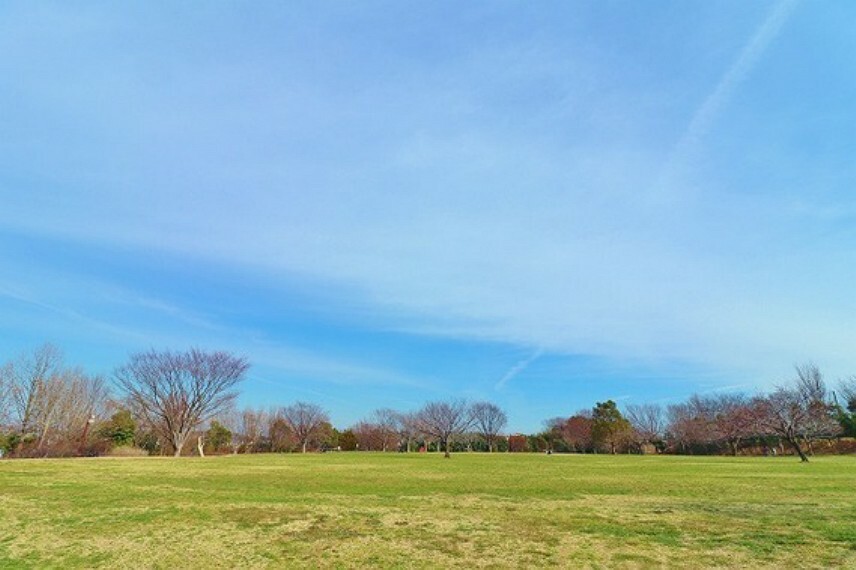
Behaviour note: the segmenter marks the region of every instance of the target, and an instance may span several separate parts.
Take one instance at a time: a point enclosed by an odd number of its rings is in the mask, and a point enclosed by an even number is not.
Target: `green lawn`
[[[536,566],[595,567],[856,567],[856,457],[820,457],[805,465],[792,458],[748,458],[494,454],[458,454],[448,461],[435,454],[337,454],[231,456],[200,459],[186,458],[93,459],[0,461],[0,568],[55,567],[185,568],[238,567],[529,567]]]

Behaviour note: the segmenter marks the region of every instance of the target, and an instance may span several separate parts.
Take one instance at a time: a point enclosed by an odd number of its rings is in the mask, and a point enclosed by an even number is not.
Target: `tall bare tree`
[[[427,403],[417,414],[417,421],[420,432],[429,437],[436,439],[444,450],[446,459],[450,457],[450,445],[454,437],[462,435],[472,424],[472,418],[469,407],[465,401],[461,400],[441,401]]]
[[[221,351],[207,352],[194,348],[186,352],[160,351],[152,350],[132,355],[127,363],[115,372],[116,385],[123,391],[134,411],[160,432],[163,437],[171,443],[175,456],[178,457],[191,433],[202,423],[228,407],[235,400],[237,393],[234,389],[243,379],[249,365],[246,359]]]
[[[329,418],[326,412],[318,405],[304,402],[298,402],[280,410],[282,417],[286,421],[298,443],[301,447],[303,453],[306,453],[308,444],[316,437],[319,436],[321,431],[325,424],[329,422]]]
[[[506,426],[508,421],[506,413],[498,406],[489,402],[477,402],[472,405],[471,410],[473,425],[475,429],[488,445],[489,452],[494,452],[496,441],[498,436]]]

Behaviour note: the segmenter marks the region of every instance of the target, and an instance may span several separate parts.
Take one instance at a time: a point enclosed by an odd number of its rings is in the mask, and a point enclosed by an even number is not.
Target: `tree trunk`
[[[204,441],[203,436],[199,436],[197,439],[197,446],[198,452],[200,457],[205,457],[204,450]]]
[[[787,439],[788,443],[792,446],[799,456],[802,463],[803,462],[809,462],[809,460],[799,444],[798,440],[788,437]]]
[[[307,446],[307,442],[305,441],[303,441],[302,444],[302,453],[306,453]]]
[[[172,437],[172,444],[174,448],[174,457],[180,457],[184,445],[189,434],[185,434],[173,432]]]

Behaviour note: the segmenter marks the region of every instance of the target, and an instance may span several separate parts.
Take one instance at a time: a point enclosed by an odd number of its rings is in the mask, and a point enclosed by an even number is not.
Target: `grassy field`
[[[856,567],[856,457],[822,457],[804,465],[791,458],[747,458],[456,454],[450,461],[433,454],[352,454],[235,456],[198,459],[146,458],[0,461],[0,568],[56,567],[195,568],[231,567],[574,567]]]

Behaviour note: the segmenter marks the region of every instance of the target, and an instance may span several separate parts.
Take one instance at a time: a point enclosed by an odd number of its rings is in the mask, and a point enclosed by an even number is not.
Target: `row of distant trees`
[[[214,450],[221,452],[243,453],[320,450],[355,451],[439,451],[448,456],[454,450],[495,451],[506,438],[501,435],[507,424],[507,417],[504,411],[490,402],[468,403],[462,400],[429,402],[417,411],[401,412],[386,408],[375,410],[366,418],[343,430],[339,430],[332,425],[326,412],[316,404],[300,402],[281,408],[232,410],[218,416],[211,424],[213,429],[218,430],[225,436],[219,440],[228,444]],[[213,442],[209,430],[208,442]]]
[[[379,409],[345,430],[335,428],[321,405],[304,402],[267,409],[236,409],[237,388],[250,366],[247,360],[225,352],[187,351],[151,351],[135,354],[109,380],[66,365],[59,349],[47,344],[0,366],[0,452],[9,456],[32,457],[112,454],[182,454],[283,452],[328,450],[405,451],[473,451],[623,452],[688,453],[782,453],[790,450],[806,462],[819,441],[831,441],[842,436],[856,436],[856,377],[839,382],[837,393],[829,391],[818,368],[812,364],[797,366],[795,379],[767,394],[748,396],[740,394],[696,395],[681,403],[664,406],[654,404],[628,405],[622,410],[613,401],[599,402],[591,409],[547,421],[539,434],[506,434],[507,414],[493,402],[433,401],[414,411]]]
[[[599,403],[591,410],[583,410],[567,418],[554,418],[546,422],[546,430],[534,438],[534,445],[547,449],[590,452],[605,451],[716,454],[761,453],[773,454],[792,452],[805,462],[814,453],[817,442],[836,443],[841,436],[856,437],[856,376],[840,381],[835,392],[829,390],[818,367],[811,363],[795,366],[795,377],[789,382],[768,393],[753,396],[737,393],[722,393],[711,395],[694,395],[682,402],[665,406],[656,404],[628,405],[622,413],[613,401]],[[825,446],[852,450],[850,446]]]
[[[268,410],[235,409],[236,389],[250,366],[245,359],[223,352],[207,352],[196,349],[183,352],[153,350],[132,355],[126,364],[116,370],[111,381],[65,365],[60,350],[47,344],[0,367],[0,449],[4,454],[26,457],[96,455],[114,451],[180,455],[194,449],[201,456],[207,451],[238,453],[354,449],[387,451],[431,448],[444,451],[447,457],[455,444],[465,440],[464,435],[475,431],[488,451],[493,451],[507,422],[506,413],[489,401],[472,404],[462,401],[430,402],[416,412],[402,413],[388,409],[376,410],[370,417],[341,432],[333,427],[325,410],[316,404],[301,402]]]

